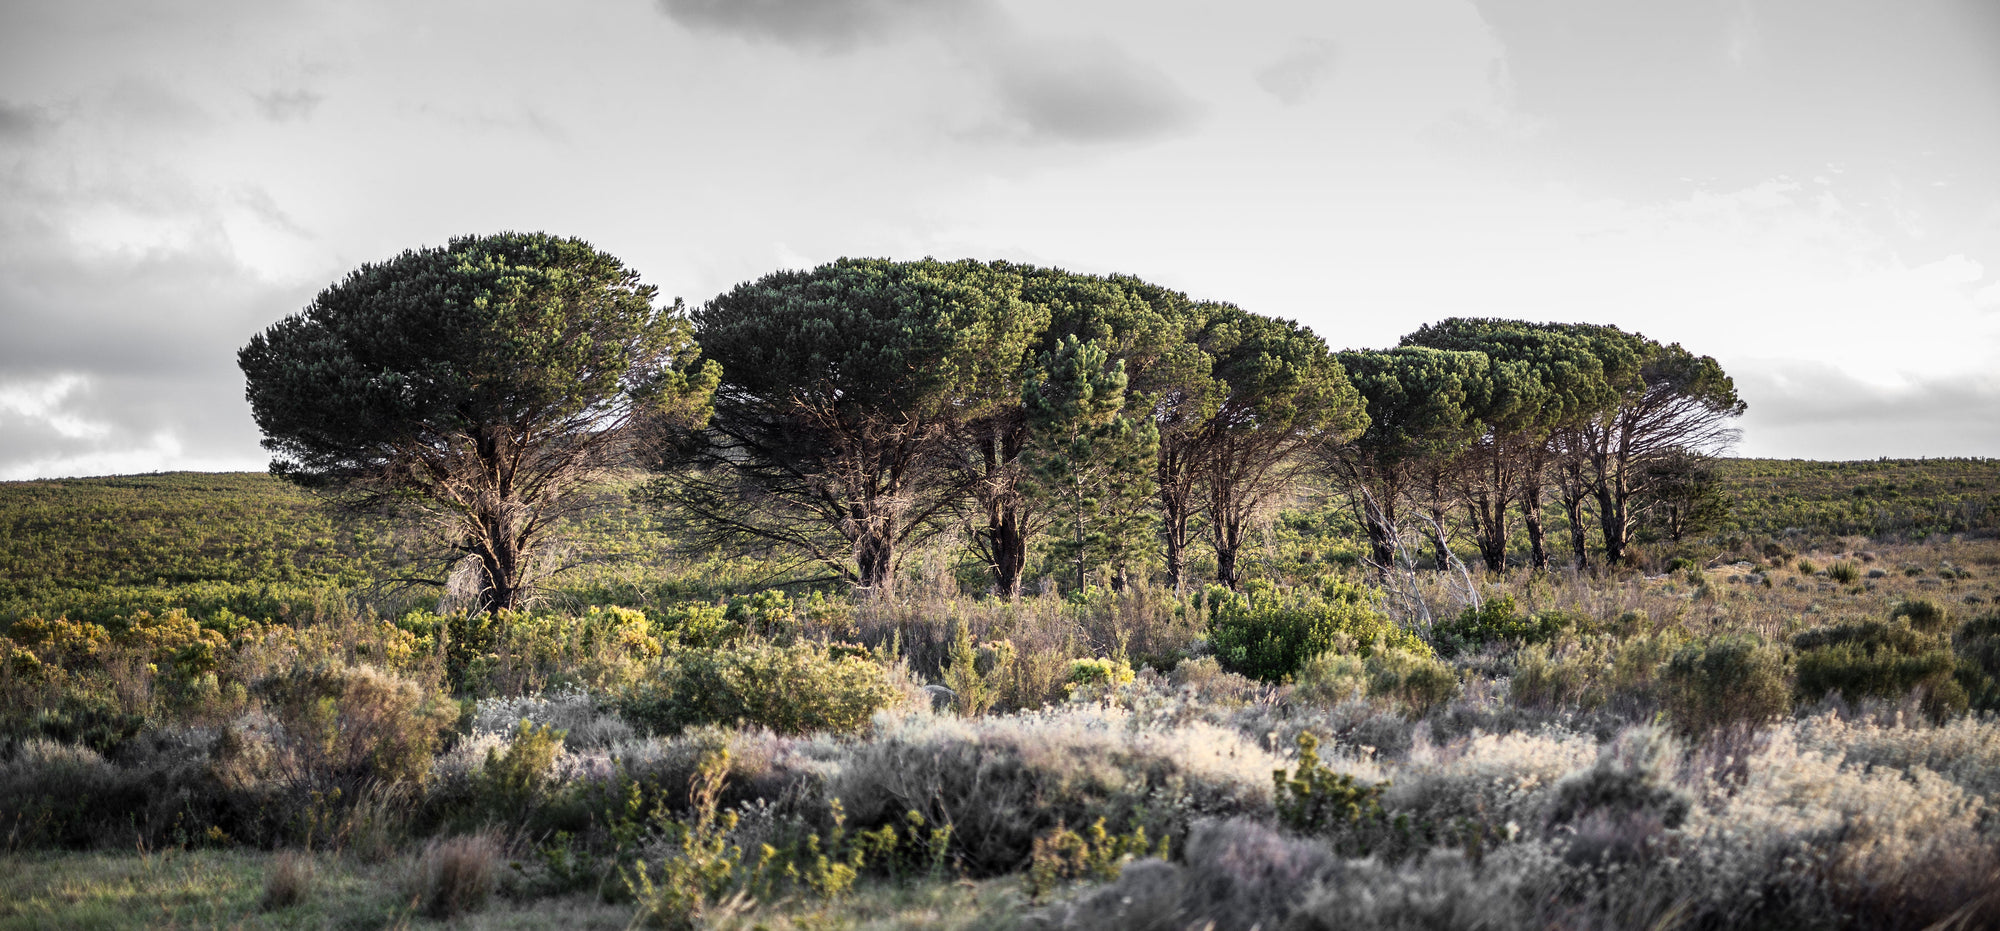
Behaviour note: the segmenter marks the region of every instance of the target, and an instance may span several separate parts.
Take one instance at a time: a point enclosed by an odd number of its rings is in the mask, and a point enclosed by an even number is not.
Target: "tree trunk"
[[[1532,477],[1523,483],[1521,499],[1524,526],[1530,543],[1530,565],[1533,570],[1539,572],[1547,570],[1550,562],[1542,513],[1543,503],[1543,490],[1539,477]]]
[[[1213,526],[1212,534],[1217,554],[1217,582],[1236,591],[1240,586],[1237,564],[1242,540],[1242,522],[1236,519],[1218,517]]]
[[[1467,511],[1474,530],[1475,541],[1488,573],[1499,574],[1505,570],[1507,536],[1504,499],[1495,499],[1482,491],[1467,502]]]
[[[1395,568],[1395,529],[1393,525],[1393,516],[1378,506],[1364,489],[1361,522],[1368,538],[1372,560],[1385,573]]]
[[[1604,544],[1606,566],[1618,566],[1625,562],[1628,557],[1629,526],[1626,495],[1617,486],[1623,483],[1621,478],[1615,477],[1599,484],[1596,494],[1599,510],[1599,522]]]
[[[1573,563],[1579,571],[1588,570],[1590,566],[1587,544],[1587,526],[1584,520],[1583,509],[1584,493],[1565,491],[1562,496],[1562,504],[1569,526]]]
[[[1185,507],[1176,507],[1174,502],[1163,500],[1161,528],[1164,550],[1165,571],[1167,583],[1177,594],[1184,592],[1186,577],[1186,567],[1185,563],[1188,540],[1188,525],[1190,516]]]
[[[1528,531],[1528,566],[1535,571],[1548,571],[1548,531],[1542,527],[1542,492],[1544,488],[1544,457],[1548,452],[1548,443],[1545,439],[1540,451],[1520,476],[1520,522]]]
[[[1020,596],[1022,575],[1025,565],[1027,543],[1018,508],[1010,506],[1002,506],[991,510],[987,532],[992,559],[991,570],[994,576],[995,591],[1000,596],[1011,601]]]
[[[892,594],[894,575],[894,541],[892,536],[886,533],[865,533],[855,542],[855,547],[860,586],[864,591],[875,596],[884,597]]]

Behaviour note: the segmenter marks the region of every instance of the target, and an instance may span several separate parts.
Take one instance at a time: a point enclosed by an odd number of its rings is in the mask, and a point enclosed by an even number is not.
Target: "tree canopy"
[[[533,590],[539,545],[565,511],[566,493],[605,468],[625,462],[638,429],[668,421],[702,420],[715,370],[690,368],[693,347],[679,307],[654,307],[655,289],[619,261],[579,239],[511,232],[453,238],[446,246],[411,250],[385,262],[366,264],[321,292],[306,308],[259,333],[238,354],[253,415],[264,434],[273,473],[305,486],[329,489],[359,504],[394,499],[427,513],[449,551],[476,558],[478,604],[489,611],[514,607]]]

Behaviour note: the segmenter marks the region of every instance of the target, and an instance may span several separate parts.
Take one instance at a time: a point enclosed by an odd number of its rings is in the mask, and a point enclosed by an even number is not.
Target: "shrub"
[[[1283,768],[1274,771],[1274,800],[1281,821],[1292,830],[1310,834],[1330,833],[1366,820],[1382,820],[1383,812],[1379,799],[1388,784],[1358,783],[1352,774],[1335,772],[1322,765],[1317,754],[1318,737],[1302,730],[1297,739],[1298,754],[1294,771],[1288,774]]]
[[[740,638],[744,632],[742,626],[730,617],[726,606],[697,602],[689,602],[665,606],[657,610],[654,616],[654,627],[664,646],[675,648],[715,648]]]
[[[747,723],[790,735],[815,731],[859,731],[873,714],[902,697],[880,665],[855,653],[808,642],[787,646],[751,641],[730,647],[684,651],[664,659],[655,674],[634,685],[620,702],[620,711],[629,722],[662,733],[675,733],[695,725]]]
[[[1506,643],[1517,647],[1548,642],[1565,632],[1587,626],[1570,616],[1557,611],[1544,611],[1532,615],[1518,614],[1512,595],[1488,599],[1477,608],[1467,607],[1458,616],[1438,624],[1432,635],[1441,652],[1448,656],[1479,649],[1491,643]]]
[[[1370,606],[1377,595],[1372,589],[1335,581],[1320,594],[1294,592],[1287,595],[1268,588],[1244,595],[1215,586],[1202,595],[1209,609],[1210,644],[1224,669],[1268,682],[1278,682],[1297,673],[1307,661],[1347,643],[1360,643],[1365,652],[1378,643],[1428,656],[1430,647]]]
[[[1100,817],[1087,831],[1080,833],[1069,830],[1060,823],[1049,833],[1036,839],[1032,848],[1026,885],[1032,901],[1042,899],[1066,882],[1081,880],[1109,881],[1117,879],[1129,861],[1150,857],[1165,861],[1169,852],[1168,839],[1163,837],[1157,846],[1150,844],[1143,825],[1123,834],[1107,831],[1105,818]]]
[[[953,855],[962,868],[978,877],[1017,871],[1030,861],[1034,841],[1062,825],[1090,825],[1101,817],[1156,838],[1181,838],[1194,820],[1203,816],[1270,815],[1271,774],[1283,761],[1237,731],[1197,722],[1173,726],[1142,726],[1129,711],[1073,703],[1044,712],[995,717],[966,718],[913,715],[887,719],[868,740],[845,745],[830,761],[824,792],[845,802],[857,828],[870,829],[902,820],[914,809],[933,824],[953,824]]]
[[[564,733],[549,726],[537,726],[532,722],[522,718],[504,754],[497,748],[489,748],[485,760],[474,781],[476,795],[488,810],[504,818],[515,817],[528,810],[543,793],[550,769],[563,742]]]
[[[1137,675],[1126,660],[1119,659],[1092,658],[1073,660],[1066,686],[1071,690],[1114,687],[1132,683]]]
[[[1981,710],[2000,710],[2000,610],[1995,610],[1968,621],[1954,634],[1953,649],[1959,658],[1957,678],[1967,693],[1970,705]]]
[[[1860,579],[1861,573],[1859,566],[1851,561],[1835,561],[1827,570],[1828,577],[1834,581],[1843,584],[1852,584]]]
[[[1903,623],[1866,622],[1814,629],[1795,636],[1792,644],[1800,651],[1796,662],[1798,694],[1808,702],[1837,691],[1849,703],[1868,697],[1896,700],[1916,689],[1924,689],[1923,706],[1935,719],[1968,706],[1966,689],[1953,677],[1959,663],[1942,636],[1924,634]]]
[[[1369,679],[1369,697],[1391,700],[1404,706],[1413,718],[1422,718],[1457,695],[1459,688],[1457,675],[1451,666],[1429,655],[1379,646],[1364,659]]]
[[[1574,863],[1629,862],[1648,858],[1652,853],[1651,842],[1666,830],[1681,827],[1693,806],[1689,795],[1670,784],[1678,754],[1671,739],[1652,726],[1631,727],[1601,749],[1598,759],[1590,768],[1567,775],[1555,785],[1548,817],[1548,826],[1568,829],[1565,857]]]
[[[419,782],[426,776],[442,735],[457,719],[457,707],[411,680],[370,666],[323,663],[294,667],[259,681],[253,689],[282,727],[282,741],[309,780]]]
[[[1800,558],[1796,564],[1797,571],[1801,574],[1806,575],[1814,575],[1819,571],[1817,566],[1810,559]]]
[[[1292,697],[1302,703],[1314,705],[1335,705],[1367,694],[1369,686],[1368,668],[1365,659],[1349,653],[1329,652],[1310,659],[1295,676]],[[1181,669],[1187,669],[1198,661],[1191,661],[1182,664]],[[1205,658],[1211,664],[1213,659]]]
[[[1898,602],[1891,611],[1890,620],[1907,619],[1910,626],[1921,633],[1936,633],[1946,630],[1950,624],[1950,613],[1946,607],[1935,600],[1924,598],[1914,598]]]
[[[1756,723],[1784,713],[1790,708],[1784,653],[1752,634],[1719,636],[1685,646],[1673,655],[1663,675],[1665,709],[1683,732],[1696,734],[1731,725]]]

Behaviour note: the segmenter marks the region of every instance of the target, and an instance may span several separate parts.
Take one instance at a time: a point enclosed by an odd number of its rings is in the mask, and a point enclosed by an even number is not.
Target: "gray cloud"
[[[1336,46],[1330,41],[1322,39],[1307,39],[1300,42],[1298,47],[1272,64],[1257,71],[1253,76],[1260,87],[1287,105],[1296,105],[1304,101],[1318,82],[1331,72],[1336,63]]]
[[[984,0],[774,0],[656,0],[661,12],[690,30],[733,35],[823,51],[843,51],[856,46],[884,41],[898,34],[917,21],[947,17],[983,4]]]
[[[313,113],[325,99],[323,95],[309,90],[298,89],[272,92],[252,95],[257,110],[264,118],[273,122],[284,122],[309,119]]]
[[[1741,453],[1762,456],[1778,450],[1791,457],[1850,460],[1883,457],[2000,455],[2000,380],[1973,376],[1927,379],[1899,389],[1888,389],[1859,380],[1831,366],[1798,363],[1747,370],[1734,375],[1740,394],[1750,405],[1743,422],[1744,436]]]
[[[1200,108],[1164,71],[1140,61],[1106,38],[1070,39],[1030,34],[991,0],[656,0],[661,13],[692,31],[736,36],[825,53],[841,53],[919,35],[938,40],[990,88],[997,113],[971,135],[987,139],[1085,144],[1131,141],[1167,135],[1192,124]]]
[[[1171,78],[1157,68],[1135,60],[1108,41],[1101,40],[1055,49],[1038,49],[1039,54],[1000,55],[995,65],[994,79],[1004,119],[1032,139],[1086,143],[1112,142],[1144,139],[1169,134],[1192,123],[1198,111],[1196,103],[1177,88]]]
[[[0,141],[15,141],[26,140],[53,126],[57,121],[45,108],[0,100]]]

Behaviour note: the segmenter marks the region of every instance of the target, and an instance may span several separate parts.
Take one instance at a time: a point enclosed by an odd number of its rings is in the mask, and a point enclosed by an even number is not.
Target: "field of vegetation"
[[[1061,555],[1033,554],[1020,599],[986,595],[985,566],[954,543],[932,543],[905,562],[895,596],[860,596],[776,555],[699,551],[626,480],[600,485],[556,535],[572,564],[525,610],[453,610],[447,591],[405,581],[422,552],[389,517],[339,512],[269,476],[176,474],[0,484],[0,927],[271,926],[950,928],[1996,927],[2000,913],[2000,462],[1970,460],[1821,463],[1720,459],[1716,465],[1727,516],[1697,534],[1635,538],[1635,569],[1531,571],[1518,533],[1505,571],[1376,573],[1351,510],[1302,495],[1251,530],[1235,589],[1134,580],[1120,591],[1067,584]],[[1214,577],[1213,553],[1191,558],[1190,576]]]

